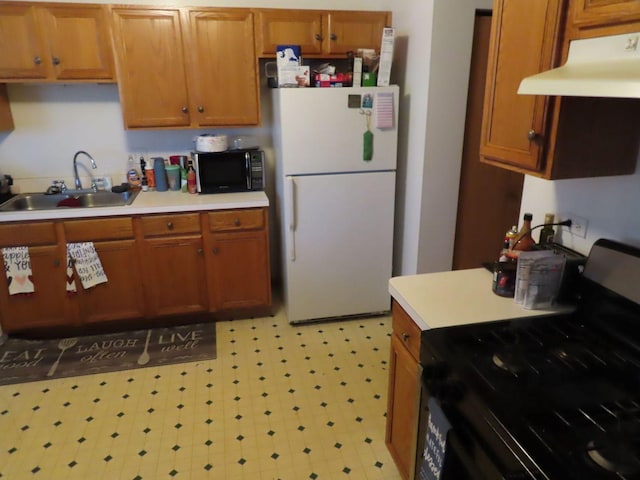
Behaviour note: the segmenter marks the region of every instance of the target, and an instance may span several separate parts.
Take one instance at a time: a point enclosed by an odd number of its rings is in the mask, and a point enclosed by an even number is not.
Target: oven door
[[[427,367],[423,370],[422,381],[422,392],[420,405],[415,478],[421,480],[428,478],[420,473],[424,460],[423,454],[428,431],[429,407],[429,399],[433,396],[452,427],[447,433],[445,455],[439,480],[516,480],[545,479],[544,475],[538,476],[525,467],[508,446],[496,441],[495,425],[480,416],[480,409],[471,401],[469,393],[449,379],[445,382],[440,376],[435,382],[429,377],[433,370]],[[478,424],[485,424],[484,432],[477,428]],[[470,415],[479,415],[471,420]]]

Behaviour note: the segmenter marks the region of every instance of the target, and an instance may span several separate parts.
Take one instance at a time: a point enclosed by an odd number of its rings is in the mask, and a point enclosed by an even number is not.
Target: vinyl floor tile
[[[384,445],[390,326],[390,316],[291,326],[282,313],[269,317],[217,323],[217,360],[204,361],[20,384],[0,387],[0,479],[106,479],[145,480],[150,479],[283,480],[323,479],[392,480],[401,479]]]

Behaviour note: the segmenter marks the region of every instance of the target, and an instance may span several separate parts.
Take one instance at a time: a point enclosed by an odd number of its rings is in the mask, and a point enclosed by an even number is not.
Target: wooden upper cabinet
[[[119,90],[125,125],[130,128],[171,127],[186,127],[190,125],[189,104],[186,74],[183,55],[180,9],[127,8],[113,8],[113,27]]]
[[[254,45],[253,13],[249,10],[227,9],[193,9],[186,11],[185,49],[189,73],[192,121],[199,126],[238,125],[255,125],[259,123],[259,86]]]
[[[528,172],[542,171],[544,167],[544,140],[547,136],[552,111],[549,97],[539,96],[517,95],[517,90],[523,78],[557,66],[560,41],[559,34],[563,0],[495,0],[494,6],[485,95],[480,151],[483,161],[507,164]]]
[[[274,57],[276,53],[276,46],[286,44],[300,45],[302,54],[306,56],[314,55],[323,53],[323,25],[325,17],[322,12],[310,10],[279,10],[261,10],[256,13],[258,55],[265,57]]]
[[[328,35],[325,39],[326,51],[331,54],[345,54],[349,51],[355,51],[359,48],[372,48],[379,52],[381,44],[383,28],[391,25],[390,13],[384,12],[353,12],[344,11],[340,12],[331,12],[328,16]]]
[[[570,15],[570,24],[579,29],[597,26],[603,26],[624,25],[628,23],[640,20],[640,1],[636,0],[572,0],[572,5]],[[627,31],[637,31],[638,25]]]
[[[565,20],[568,4],[568,0],[495,0],[487,74],[480,149],[481,161],[510,170],[549,179],[579,178],[630,174],[634,172],[640,147],[640,101],[612,98],[536,96],[516,94],[522,78],[564,64],[572,34],[570,22]],[[608,34],[609,28],[599,28],[590,33]]]
[[[0,131],[9,131],[14,129],[14,125],[6,84],[0,84]]]
[[[391,13],[383,11],[331,11],[267,9],[257,11],[257,48],[258,56],[272,58],[275,54],[277,45],[284,44],[300,45],[303,57],[317,58],[328,57],[343,57],[349,50],[354,51],[359,48],[380,49],[383,28],[391,25]]]
[[[106,7],[102,5],[57,4],[31,5],[20,3],[9,3],[0,5],[0,29],[3,33],[0,37],[0,51],[11,52],[11,55],[0,55],[0,79],[7,81],[114,81],[114,73],[110,31],[108,27]]]
[[[48,75],[48,69],[45,57],[47,53],[44,32],[38,28],[37,7],[25,3],[20,4],[0,4],[0,53],[0,78],[7,80],[14,79],[46,79]]]

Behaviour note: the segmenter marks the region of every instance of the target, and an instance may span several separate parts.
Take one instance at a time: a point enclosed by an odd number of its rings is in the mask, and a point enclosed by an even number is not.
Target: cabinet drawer
[[[110,218],[70,221],[64,221],[64,227],[65,237],[67,242],[78,242],[108,240],[116,239],[133,238],[133,232],[132,219],[129,217],[115,217]]]
[[[250,230],[263,228],[265,223],[264,209],[243,209],[241,210],[224,210],[209,213],[209,226],[211,232],[224,231]]]
[[[166,215],[146,216],[141,218],[142,232],[145,237],[154,236],[193,233],[200,233],[200,222],[199,213],[191,213],[189,214],[174,214]]]
[[[420,355],[421,331],[419,327],[415,323],[401,306],[394,300],[392,306],[392,330],[400,339],[414,358],[419,361]]]
[[[21,246],[48,245],[56,243],[56,235],[54,222],[40,222],[38,223],[20,223],[0,225],[0,247]]]

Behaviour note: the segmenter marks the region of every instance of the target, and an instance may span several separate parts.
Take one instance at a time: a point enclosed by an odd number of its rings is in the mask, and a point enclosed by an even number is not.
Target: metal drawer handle
[[[59,267],[60,265],[60,261],[59,259],[55,259],[53,262],[53,266],[55,267]]]
[[[183,114],[184,112],[185,114],[188,113],[188,108],[185,106],[183,106],[181,110]]]
[[[199,113],[203,113],[204,111],[204,107],[202,106],[198,106],[197,109]]]
[[[241,224],[240,219],[236,218],[234,220],[234,225],[236,226],[240,226]]]
[[[217,247],[213,247],[212,249],[212,253],[217,255],[219,252],[219,251]]]
[[[324,40],[323,39],[322,35],[318,34],[315,34],[315,40],[320,41]]]
[[[410,337],[410,335],[404,332],[403,331],[402,336],[403,341],[408,342],[408,341]]]
[[[60,59],[57,57],[53,57],[52,62],[55,65],[59,65],[60,63]]]
[[[201,254],[202,256],[204,252],[202,248],[198,248],[197,250],[197,254],[201,256]]]
[[[36,65],[40,65],[42,61],[40,57],[39,56],[35,56],[34,59],[34,64]]]
[[[337,40],[337,35],[332,33],[330,36],[330,39],[334,41]]]
[[[169,230],[173,230],[174,226],[172,222],[167,222],[167,227]]]
[[[527,136],[528,140],[533,141],[537,136],[537,134],[534,129],[532,129],[528,131]]]

